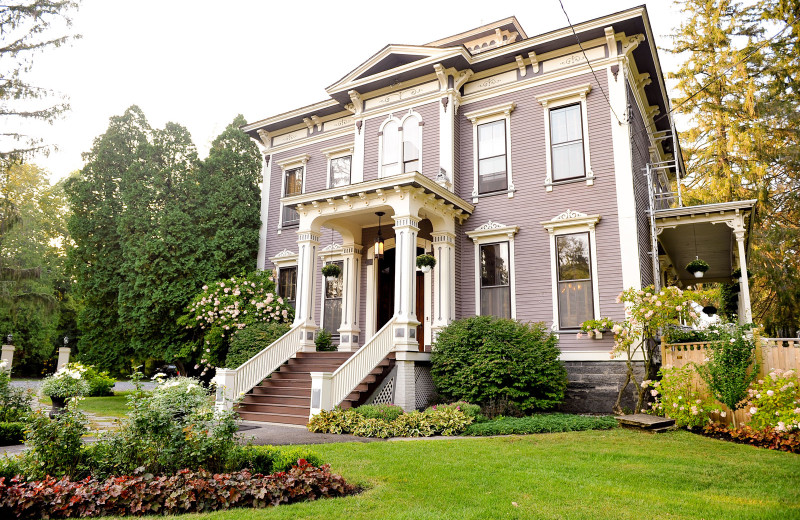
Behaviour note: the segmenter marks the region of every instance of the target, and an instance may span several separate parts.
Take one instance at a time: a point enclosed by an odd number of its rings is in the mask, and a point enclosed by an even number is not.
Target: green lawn
[[[369,488],[360,495],[260,510],[242,509],[203,515],[184,515],[180,519],[238,520],[277,519],[375,520],[380,519],[637,519],[781,519],[800,518],[800,456],[713,440],[683,431],[655,435],[622,429],[494,438],[320,445],[314,447],[336,472]]]
[[[98,397],[86,397],[81,400],[78,407],[85,412],[93,413],[101,416],[119,418],[126,416],[129,411],[127,404],[127,397],[132,391],[116,392],[114,396]],[[41,402],[46,405],[51,405],[50,397],[42,397]]]

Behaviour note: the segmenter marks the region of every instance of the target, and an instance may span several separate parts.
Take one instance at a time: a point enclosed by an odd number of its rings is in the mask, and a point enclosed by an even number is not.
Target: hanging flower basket
[[[686,266],[686,270],[691,273],[697,278],[703,278],[704,274],[709,268],[709,264],[703,260],[697,259],[692,261]]]
[[[326,278],[327,280],[332,282],[336,280],[341,274],[341,268],[337,264],[329,263],[322,267],[322,273]]]
[[[431,255],[423,254],[416,257],[416,265],[422,272],[426,273],[430,272],[432,268],[436,265],[436,259]]]

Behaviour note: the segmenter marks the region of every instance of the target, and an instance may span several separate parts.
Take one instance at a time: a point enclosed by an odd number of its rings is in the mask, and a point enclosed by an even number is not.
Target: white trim
[[[302,180],[301,193],[305,193],[306,189],[306,165],[310,157],[307,153],[286,158],[276,163],[281,168],[281,198],[285,197],[285,176],[287,171],[290,170],[300,168],[302,169]],[[278,218],[278,225],[277,229],[279,234],[283,228],[283,214],[284,204],[281,203]]]
[[[473,184],[472,195],[474,203],[478,202],[479,196],[484,195],[478,192],[479,173],[478,164],[478,125],[485,124],[501,120],[505,120],[506,146],[507,192],[509,199],[513,197],[515,189],[513,182],[511,151],[512,146],[510,124],[511,126],[510,117],[516,106],[516,102],[509,102],[502,104],[493,106],[465,113],[464,116],[472,122],[473,126]]]
[[[516,310],[515,253],[514,237],[519,230],[519,226],[510,226],[490,221],[472,231],[466,232],[466,235],[472,239],[474,243],[474,272],[475,302],[475,315],[480,315],[481,302],[480,301],[480,246],[494,243],[507,242],[509,246],[509,278],[511,306],[511,319],[516,319],[517,314]]]
[[[268,236],[270,195],[271,174],[271,155],[267,154],[262,154],[262,181],[260,185],[261,202],[260,207],[260,216],[261,223],[259,233],[259,242],[258,255],[256,265],[257,269],[262,270],[267,269],[266,248],[266,244]]]
[[[332,160],[343,157],[349,156],[351,157],[350,168],[350,180],[349,184],[353,184],[353,170],[354,148],[354,143],[349,143],[326,148],[319,150],[327,157],[326,180],[326,189],[330,189],[331,173],[331,164]]]
[[[550,110],[576,103],[580,103],[582,122],[582,133],[584,153],[584,164],[586,185],[594,185],[594,174],[591,167],[590,151],[588,129],[589,124],[586,97],[591,90],[591,84],[587,83],[579,86],[567,88],[535,96],[544,109],[544,132],[546,152],[546,166],[547,170],[545,182],[546,191],[552,191],[554,185],[560,182],[553,180],[552,157],[550,125]],[[574,180],[570,178],[567,182]]]
[[[552,330],[557,331],[561,330],[558,307],[558,274],[556,236],[588,232],[589,236],[592,276],[593,305],[594,319],[600,317],[599,288],[596,239],[595,228],[601,218],[600,214],[590,215],[573,211],[568,209],[552,219],[541,223],[550,236],[551,280],[553,311],[553,321]]]

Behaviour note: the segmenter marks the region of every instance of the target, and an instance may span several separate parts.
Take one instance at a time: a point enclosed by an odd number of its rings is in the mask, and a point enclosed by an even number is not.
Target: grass
[[[435,520],[510,519],[779,519],[800,518],[800,456],[718,441],[683,431],[655,435],[624,429],[488,438],[318,445],[312,447],[337,472],[368,489],[360,495],[261,510],[237,509],[225,512],[180,516],[180,520],[253,520],[293,519],[360,520],[393,519]]]
[[[79,408],[83,411],[105,417],[121,418],[127,415],[129,411],[127,404],[127,397],[133,391],[126,391],[124,392],[116,392],[113,396],[95,397],[87,397],[80,401]],[[50,397],[42,397],[40,402],[46,405],[51,405]]]

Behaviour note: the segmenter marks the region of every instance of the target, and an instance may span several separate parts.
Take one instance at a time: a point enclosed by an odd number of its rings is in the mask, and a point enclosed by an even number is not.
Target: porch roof
[[[709,269],[702,278],[702,282],[731,282],[731,272],[739,265],[734,262],[738,255],[735,234],[736,230],[745,231],[746,240],[748,230],[743,218],[751,213],[757,200],[739,201],[655,210],[656,231],[660,245],[673,264],[678,279],[686,285],[694,284],[698,280],[684,268],[687,264],[698,257],[709,264]]]
[[[453,212],[455,217],[462,221],[469,217],[474,211],[474,206],[439,184],[417,172],[411,172],[318,191],[281,198],[281,203],[288,206],[296,206],[299,211],[303,211],[308,204],[316,208],[323,204],[336,205],[343,203],[355,204],[361,202],[365,209],[370,206],[371,201],[381,198],[385,192],[398,191],[405,188],[417,190],[422,194],[436,200],[443,208]]]

